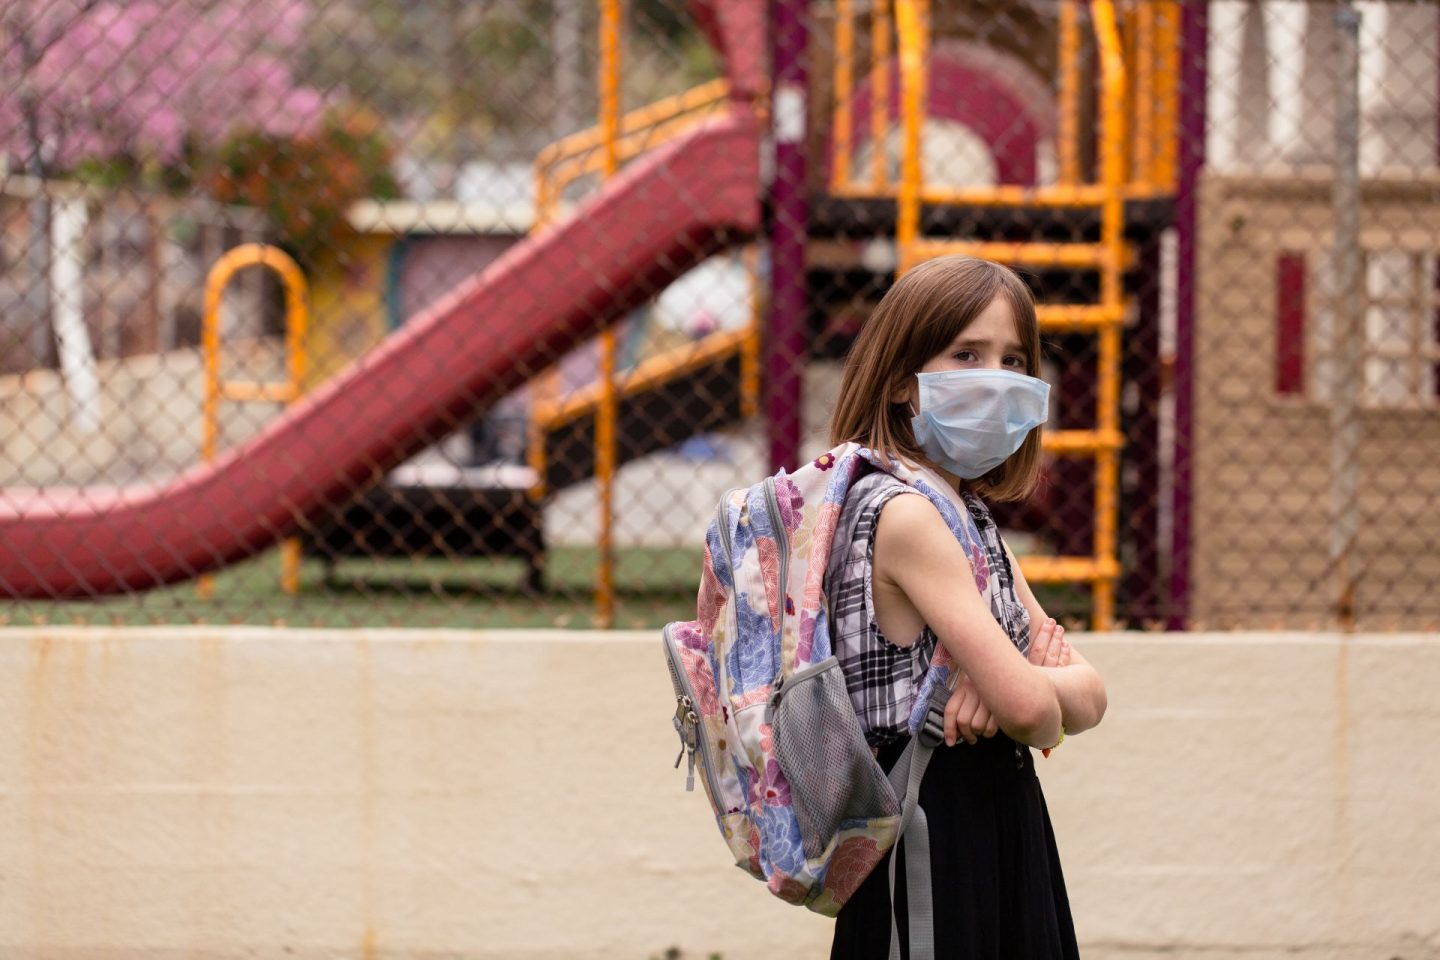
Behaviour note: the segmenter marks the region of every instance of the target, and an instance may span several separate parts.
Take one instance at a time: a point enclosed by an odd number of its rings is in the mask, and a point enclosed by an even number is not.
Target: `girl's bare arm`
[[[1059,739],[1063,714],[1057,686],[1050,678],[1057,670],[1035,666],[1016,654],[1015,648],[992,614],[969,573],[969,559],[933,505],[923,497],[904,495],[892,498],[882,510],[876,527],[873,572],[877,618],[900,611],[900,619],[928,624],[968,676],[1001,728],[1015,740],[1037,746],[1050,746]]]

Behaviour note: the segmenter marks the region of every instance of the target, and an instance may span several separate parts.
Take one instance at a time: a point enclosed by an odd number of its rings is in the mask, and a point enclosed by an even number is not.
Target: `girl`
[[[887,293],[854,343],[831,424],[831,444],[856,441],[920,467],[974,519],[991,575],[983,596],[966,553],[927,498],[886,473],[875,471],[855,481],[844,505],[826,575],[837,654],[867,740],[888,772],[909,740],[906,721],[938,641],[955,657],[959,677],[945,711],[945,746],[937,747],[918,796],[929,823],[937,958],[1068,958],[1079,956],[1057,852],[1030,747],[1048,747],[1099,722],[1107,705],[1103,681],[1040,607],[981,499],[1022,500],[1034,488],[1049,386],[1038,379],[1040,343],[1034,303],[1024,281],[1002,265],[966,257],[943,257],[915,266]],[[887,864],[881,863],[847,903],[837,918],[831,958],[887,958],[891,934]],[[908,955],[903,845],[897,849],[895,911],[903,955]]]

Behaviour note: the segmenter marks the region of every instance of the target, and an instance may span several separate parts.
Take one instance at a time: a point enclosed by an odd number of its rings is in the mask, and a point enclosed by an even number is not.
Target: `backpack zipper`
[[[764,482],[767,506],[779,547],[779,585],[780,595],[778,604],[780,635],[783,650],[783,642],[785,618],[785,598],[788,588],[789,545],[788,536],[778,502],[774,477],[767,477]]]
[[[838,660],[833,655],[818,662],[810,664],[794,672],[790,676],[780,678],[774,685],[764,713],[764,723],[772,724],[783,695],[787,696],[796,684],[809,680],[833,667],[838,668]]]
[[[673,636],[671,623],[663,627],[663,640],[669,669],[676,694],[677,705],[673,723],[681,741],[681,750],[675,764],[676,769],[688,752],[689,760],[686,789],[693,793],[695,778],[696,752],[698,748],[707,789],[713,806],[718,812],[721,796],[715,776],[715,768],[704,738],[699,735],[699,717],[695,708],[696,700],[688,682],[688,677],[677,662],[676,643]]]
[[[716,523],[721,549],[723,554],[730,583],[730,599],[724,607],[728,612],[726,627],[730,637],[734,637],[738,631],[738,615],[735,609],[734,596],[735,592],[733,554],[728,523],[728,514],[731,496],[740,488],[728,488],[722,496],[716,509]],[[714,671],[718,696],[727,702],[729,685],[725,669],[724,658],[717,649],[715,658]]]
[[[728,510],[730,498],[737,488],[732,488],[725,491],[717,506],[716,515],[717,528],[721,547],[725,557],[727,570],[731,576],[733,594],[733,560],[729,535],[727,530],[728,524]]]

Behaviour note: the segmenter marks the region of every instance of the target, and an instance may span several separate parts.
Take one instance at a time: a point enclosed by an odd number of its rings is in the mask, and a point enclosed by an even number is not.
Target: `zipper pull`
[[[672,721],[675,729],[681,741],[681,749],[674,764],[674,768],[678,769],[681,762],[684,757],[688,744],[683,723],[681,710],[677,710],[677,714]]]
[[[695,780],[695,751],[693,747],[689,751],[689,761],[687,775],[686,788],[687,792],[693,792]],[[678,769],[678,759],[676,765]]]
[[[767,700],[764,712],[764,723],[768,725],[772,725],[774,720],[774,716],[782,697],[782,690],[785,681],[782,676],[775,682],[770,695]]]

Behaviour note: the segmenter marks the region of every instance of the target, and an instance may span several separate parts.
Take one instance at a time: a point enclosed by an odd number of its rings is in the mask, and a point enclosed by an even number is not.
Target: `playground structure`
[[[212,461],[217,454],[220,430],[219,407],[221,402],[276,402],[293,405],[302,395],[306,372],[305,337],[308,319],[307,290],[303,272],[293,259],[277,248],[259,244],[250,244],[233,249],[218,261],[207,278],[202,339],[205,375],[205,394],[203,408],[203,436],[201,454],[203,461]],[[226,380],[221,378],[221,343],[220,304],[226,286],[238,270],[255,266],[270,268],[281,278],[285,291],[285,327],[287,378],[282,382],[259,382]],[[290,537],[282,543],[282,589],[293,596],[299,589],[300,543]],[[213,580],[203,575],[197,583],[202,597],[209,597],[213,591]]]
[[[403,461],[462,417],[475,415],[525,379],[524,373],[574,345],[586,332],[614,321],[713,250],[752,234],[758,225],[758,127],[750,101],[758,84],[759,8],[753,5],[726,7],[713,22],[731,56],[726,59],[732,107],[651,152],[574,211],[457,289],[359,363],[303,398],[252,440],[189,472],[164,488],[109,491],[7,491],[0,527],[19,564],[7,568],[5,590],[15,596],[81,596],[137,589],[188,579],[257,551],[302,526],[303,518],[372,484],[378,472]],[[556,277],[554,265],[585,251],[587,269]],[[481,341],[463,332],[478,322],[489,335]]]
[[[1439,733],[1440,656],[1440,11],[1430,4],[1301,0],[701,0],[686,21],[646,22],[664,3],[632,3],[622,43],[618,3],[389,4],[439,42],[418,52],[447,86],[442,96],[394,84],[384,123],[407,132],[491,99],[449,96],[464,75],[521,99],[528,140],[490,114],[475,166],[536,176],[535,204],[417,188],[446,158],[411,152],[399,201],[372,197],[350,208],[357,237],[295,252],[310,294],[251,268],[210,287],[209,357],[200,344],[205,270],[237,266],[243,245],[278,241],[266,209],[222,203],[193,182],[168,195],[136,181],[109,187],[62,167],[0,178],[0,678],[5,682],[5,956],[597,956],[814,956],[832,940],[829,922],[720,879],[713,826],[683,794],[653,625],[693,613],[699,534],[720,490],[812,453],[850,340],[901,268],[941,249],[983,253],[1017,262],[1042,304],[1045,373],[1055,398],[1038,495],[995,511],[1049,614],[1119,628],[1075,641],[1104,675],[1113,706],[1099,731],[1069,739],[1041,770],[1083,955],[1104,960],[1154,955],[1325,960],[1428,956],[1440,945],[1440,838],[1431,819],[1440,767],[1415,748]],[[376,91],[397,77],[383,62],[368,16],[313,25],[341,59],[361,48]],[[350,564],[342,582],[321,582],[307,561],[295,596],[277,587],[279,545],[292,539]],[[169,28],[194,10],[261,9],[233,1],[159,3],[68,5],[114,18],[144,7]],[[8,58],[0,108],[58,90]],[[516,51],[550,46],[558,80],[514,67]],[[645,36],[660,37],[662,83],[646,85]],[[295,8],[368,14],[372,5],[330,0]],[[171,83],[182,59],[143,44]],[[557,629],[601,623],[610,602],[618,630]]]
[[[620,4],[599,3],[598,124],[560,138],[536,156],[531,234],[389,334],[379,347],[313,388],[251,439],[159,488],[6,490],[0,498],[0,538],[19,560],[5,565],[1,590],[18,597],[93,596],[188,580],[298,534],[309,552],[332,560],[347,556],[521,556],[530,593],[544,592],[545,511],[559,493],[593,483],[597,530],[596,622],[608,625],[615,601],[614,485],[622,465],[697,437],[749,423],[764,429],[772,469],[799,461],[800,370],[839,355],[893,276],[925,258],[955,252],[1018,266],[1035,287],[1057,405],[1044,441],[1046,482],[1032,501],[998,510],[1003,525],[1032,538],[1020,561],[1030,583],[1082,592],[1091,625],[1224,622],[1237,589],[1251,611],[1266,606],[1247,586],[1284,576],[1241,571],[1224,556],[1239,541],[1256,558],[1277,535],[1258,511],[1240,512],[1223,465],[1254,438],[1197,426],[1244,420],[1217,402],[1241,375],[1197,368],[1197,350],[1242,317],[1281,323],[1276,364],[1295,366],[1294,308],[1255,311],[1304,278],[1327,248],[1284,238],[1279,279],[1247,275],[1232,288],[1213,264],[1202,271],[1199,237],[1235,204],[1198,202],[1211,176],[1235,196],[1278,197],[1267,216],[1315,209],[1327,181],[1312,180],[1302,200],[1284,172],[1205,170],[1207,145],[1239,139],[1255,111],[1217,101],[1206,62],[1229,63],[1215,24],[1237,24],[1234,5],[1206,9],[1174,0],[948,5],[912,0],[779,5],[772,21],[758,0],[692,2],[690,10],[714,49],[722,76],[675,95],[623,112]],[[741,249],[751,282],[747,323],[651,350],[622,369],[612,328],[714,252]],[[524,408],[524,453],[519,463],[472,462],[446,472],[404,463],[497,405]],[[1313,551],[1283,606],[1297,616],[1325,618],[1328,609]],[[1416,430],[1431,429],[1425,362],[1434,349],[1417,319]],[[1428,179],[1411,175],[1371,189],[1426,204]],[[1399,244],[1412,278],[1425,276],[1430,231]],[[1263,87],[1252,43],[1239,58],[1242,98]],[[1254,467],[1272,497],[1283,498],[1297,476]],[[1370,230],[1414,233],[1397,206]],[[553,370],[568,358],[588,375],[568,383]],[[1312,50],[1301,73],[1313,80],[1329,68]],[[1415,29],[1399,12],[1384,27],[1395,38]],[[1407,566],[1423,585],[1440,577],[1422,562]],[[1424,282],[1406,302],[1424,315]],[[1221,289],[1246,291],[1245,304],[1229,305]],[[1403,524],[1435,539],[1423,518]]]
[[[868,77],[856,87],[855,13],[845,1],[836,6],[832,142],[826,146],[832,230],[865,224],[874,200],[895,204],[892,232],[899,269],[939,253],[969,253],[1044,271],[1090,274],[1098,296],[1093,303],[1044,303],[1039,313],[1045,334],[1096,337],[1100,356],[1093,371],[1066,371],[1073,391],[1077,376],[1097,378],[1095,423],[1049,432],[1045,451],[1053,457],[1092,459],[1092,473],[1061,469],[1055,472],[1093,492],[1093,533],[1069,541],[1088,550],[1024,559],[1031,581],[1088,583],[1093,593],[1092,618],[1101,627],[1112,622],[1117,577],[1120,333],[1126,310],[1122,274],[1134,261],[1134,245],[1126,239],[1125,202],[1164,198],[1174,171],[1175,4],[1146,4],[1128,9],[1130,48],[1123,46],[1112,2],[1094,2],[1089,19],[1101,61],[1101,134],[1082,143],[1079,5],[1063,4],[1054,30],[1058,47],[1060,101],[1051,110],[1022,98],[943,46],[932,51],[929,4],[909,0],[876,4],[867,18],[871,53]],[[646,403],[675,404],[687,396],[706,399],[688,418],[698,434],[735,422],[755,410],[759,401],[760,330],[757,323],[744,333],[716,332],[694,348],[651,359],[618,383],[613,373],[613,344],[602,333],[600,375],[594,387],[560,401],[541,378],[532,397],[529,435],[530,497],[594,476],[601,488],[601,572],[596,604],[604,623],[610,606],[607,493],[617,465],[616,424],[625,426],[627,458],[684,438],[660,436],[645,443]],[[602,36],[602,118],[598,126],[559,141],[537,159],[536,245],[593,213],[583,206],[567,216],[558,209],[568,185],[587,174],[615,175],[622,165],[697,138],[696,130],[727,114],[731,123],[757,124],[758,61],[741,51],[758,49],[759,13],[743,4],[696,5],[701,19],[726,55],[726,76],[673,99],[619,115],[618,13],[614,3],[605,3]],[[923,182],[921,134],[932,115],[980,131],[996,161],[997,183],[959,189]],[[1100,232],[1093,242],[1069,243],[996,241],[1006,219],[1037,214],[1048,218],[1051,233]],[[302,492],[297,486],[246,527],[279,531],[335,497]],[[935,235],[921,220],[957,215],[978,219],[975,241]],[[1035,159],[1047,131],[1060,159],[1056,184],[1039,186]],[[857,127],[871,131],[871,177],[851,177]],[[898,176],[891,175],[883,144],[896,114],[902,131]],[[509,545],[531,553],[531,587],[539,587],[538,538],[516,530]],[[343,514],[310,542],[328,543],[338,555],[346,540],[334,534],[360,519]],[[97,572],[73,587],[89,591],[130,581]],[[381,457],[372,441],[364,458],[383,465],[414,446],[394,443]],[[513,509],[518,499],[500,484],[499,503],[476,500],[483,510]],[[204,562],[187,557],[160,577],[165,580],[204,568]],[[258,437],[255,449],[236,450],[234,464],[252,464],[266,444]],[[981,83],[980,96],[946,98],[945,89]],[[352,370],[321,391],[338,393],[361,373]],[[796,401],[773,389],[767,401],[772,410]],[[415,550],[422,544],[392,537],[391,549]],[[1134,94],[1127,93],[1127,66],[1138,65]],[[286,433],[284,419],[266,433],[274,444]],[[1094,152],[1094,176],[1084,176],[1081,160]],[[204,482],[191,477],[176,484],[180,491]],[[241,540],[252,549],[259,537],[249,530]],[[238,544],[218,553],[243,556]],[[391,497],[402,512],[416,507]],[[306,410],[292,414],[298,429]],[[732,241],[748,231],[730,228]],[[158,494],[153,503],[177,501]]]
[[[931,51],[924,4],[878,5],[868,18],[873,65],[866,83],[855,89],[854,12],[845,2],[836,6],[832,141],[826,148],[832,217],[845,218],[845,201],[895,201],[894,239],[901,268],[941,253],[961,252],[1034,268],[1098,273],[1098,303],[1047,303],[1039,311],[1046,333],[1097,337],[1100,348],[1097,424],[1050,432],[1045,449],[1051,456],[1095,460],[1090,478],[1070,469],[1066,476],[1093,491],[1094,522],[1092,555],[1026,557],[1023,568],[1033,582],[1083,582],[1093,589],[1095,623],[1112,622],[1117,562],[1120,335],[1126,312],[1122,273],[1134,263],[1134,245],[1125,239],[1125,202],[1165,200],[1174,173],[1175,17],[1176,7],[1132,9],[1132,50],[1122,48],[1113,9],[1102,4],[1093,21],[1103,66],[1104,135],[1082,145],[1076,116],[1080,94],[1078,6],[1066,5],[1059,18],[1062,125],[1047,125],[1061,156],[1061,182],[1038,187],[1035,160],[1049,117],[962,59]],[[682,421],[698,435],[750,417],[759,404],[760,316],[746,330],[718,332],[650,359],[618,380],[613,374],[613,342],[603,333],[596,381],[559,401],[554,373],[540,377],[532,389],[527,437],[532,499],[594,476],[598,483],[602,574],[595,603],[601,622],[608,622],[612,599],[608,490],[618,464],[683,439],[656,428],[655,408],[691,402]],[[602,123],[547,147],[536,161],[536,230],[553,221],[568,186],[586,174],[606,174],[715,113],[727,100],[726,82],[714,81],[619,117],[616,101],[618,60],[602,61]],[[923,183],[919,160],[921,131],[934,116],[986,133],[1003,183],[959,189]],[[1093,230],[1084,218],[1100,218],[1098,243],[995,243],[920,236],[921,204],[930,214],[978,209],[991,214],[991,228],[1018,213],[1049,210],[1058,230]],[[883,150],[870,150],[872,177],[851,178],[856,123],[884,139],[897,112],[904,141],[898,176],[892,176]],[[530,552],[530,587],[539,588],[537,514],[518,523],[513,512],[506,527],[517,532],[511,545]],[[1139,64],[1133,128],[1125,114],[1127,57]],[[1081,183],[1080,157],[1097,152],[1098,183]],[[603,19],[602,48],[613,49],[618,16]],[[976,116],[994,97],[1013,114]],[[939,91],[963,85],[981,95],[948,99]],[[392,529],[412,505],[393,497]],[[1139,438],[1153,460],[1157,438]],[[1148,229],[1159,229],[1152,201]],[[472,526],[494,529],[478,513]],[[335,530],[363,521],[350,515]],[[513,491],[504,491],[505,504],[517,502]],[[898,40],[899,64],[888,52]],[[414,549],[397,537],[396,549]]]

